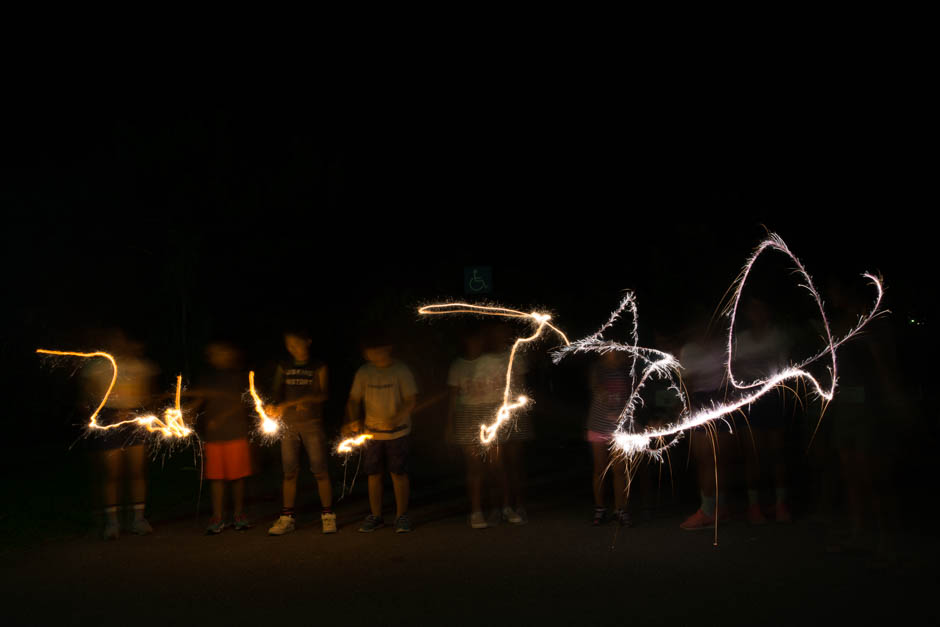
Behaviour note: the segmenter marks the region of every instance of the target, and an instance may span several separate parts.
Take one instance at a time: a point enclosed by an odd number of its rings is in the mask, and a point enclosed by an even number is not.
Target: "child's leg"
[[[370,474],[368,477],[369,502],[372,515],[377,517],[381,517],[382,509],[383,487],[383,478],[382,474]]]
[[[302,432],[301,437],[310,462],[310,469],[316,479],[321,507],[326,512],[331,511],[332,503],[332,487],[328,471],[325,436],[319,422],[316,426]]]
[[[401,516],[407,512],[410,495],[410,483],[408,474],[402,474],[390,473],[391,475],[396,501],[396,518]]]
[[[137,445],[125,449],[125,458],[127,462],[127,468],[131,500],[134,510],[135,521],[143,518],[147,492],[146,463],[146,449],[144,445]]]
[[[463,449],[465,458],[468,495],[471,506],[471,512],[482,512],[482,506],[483,463],[478,452],[471,446],[465,446]]]
[[[602,442],[591,442],[591,446],[593,458],[593,467],[592,482],[595,507],[601,508],[604,507],[603,487],[605,470],[608,463],[608,451],[607,444]]]
[[[522,442],[510,440],[503,445],[506,455],[504,459],[504,466],[506,467],[509,484],[509,492],[507,496],[510,500],[510,506],[513,500],[517,509],[524,506],[524,484],[523,453]]]
[[[112,525],[118,524],[118,513],[119,491],[123,470],[123,454],[121,449],[104,450],[101,455],[102,470],[104,475],[102,485],[102,502],[106,517],[106,522]]]
[[[283,472],[282,491],[283,504],[282,515],[293,516],[296,498],[297,482],[299,471],[299,459],[300,437],[295,433],[290,431],[281,438],[282,468]]]
[[[245,486],[244,477],[231,482],[234,505],[234,516],[237,518],[243,515],[244,511],[244,506]]]
[[[410,484],[408,474],[408,462],[410,455],[410,436],[408,435],[395,439],[386,441],[386,457],[389,471],[391,475],[396,502],[396,518],[407,514],[410,494]]]
[[[625,460],[615,460],[612,464],[610,470],[612,474],[614,493],[614,504],[616,510],[624,510],[627,494],[627,466]]]
[[[212,508],[212,518],[215,520],[220,520],[223,514],[224,480],[218,479],[210,480]]]

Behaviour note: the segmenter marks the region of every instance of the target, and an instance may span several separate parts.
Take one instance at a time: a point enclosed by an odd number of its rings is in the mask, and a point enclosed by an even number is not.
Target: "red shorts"
[[[250,453],[247,438],[217,442],[206,442],[205,447],[205,478],[212,480],[235,480],[251,475]]]

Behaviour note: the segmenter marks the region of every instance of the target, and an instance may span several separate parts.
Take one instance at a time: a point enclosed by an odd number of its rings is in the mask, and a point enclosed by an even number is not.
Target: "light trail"
[[[547,314],[536,312],[526,313],[521,311],[500,307],[476,305],[460,302],[429,305],[419,308],[418,313],[423,315],[472,314],[527,319],[538,325],[531,336],[517,338],[513,344],[508,361],[502,404],[497,411],[493,424],[480,424],[480,439],[483,444],[489,444],[496,438],[501,427],[512,417],[512,412],[528,404],[529,399],[523,395],[518,396],[515,400],[511,400],[511,376],[516,353],[520,345],[531,342],[539,338],[546,328],[552,329],[568,346],[570,343],[566,335],[550,322],[551,317]]]
[[[337,453],[352,453],[353,448],[361,446],[368,440],[374,437],[370,434],[361,434],[357,436],[348,438],[340,442],[336,448]]]
[[[254,371],[249,371],[249,391],[255,406],[256,412],[261,420],[260,428],[263,433],[268,436],[272,436],[278,432],[280,428],[279,422],[275,419],[268,416],[264,409],[263,401],[257,393],[254,382]]]
[[[778,235],[770,234],[749,257],[734,285],[732,304],[729,310],[729,324],[725,368],[728,379],[733,388],[746,393],[730,403],[718,403],[692,413],[680,384],[681,364],[669,353],[636,346],[636,330],[638,322],[633,293],[628,293],[606,324],[594,334],[553,352],[553,359],[556,364],[569,353],[588,352],[604,353],[613,350],[627,352],[635,362],[640,359],[644,364],[639,380],[635,383],[612,438],[612,447],[628,458],[647,452],[660,460],[663,452],[678,441],[684,431],[719,420],[749,405],[777,386],[794,379],[806,381],[815,395],[827,403],[833,399],[837,385],[836,349],[861,331],[870,321],[886,312],[882,308],[883,288],[881,279],[869,273],[862,274],[876,289],[875,301],[870,311],[860,317],[856,325],[839,340],[833,338],[821,297],[806,269]],[[823,350],[766,378],[745,382],[735,379],[732,367],[733,343],[736,316],[744,285],[757,258],[766,250],[775,250],[789,257],[803,281],[800,286],[809,291],[819,311],[825,331],[826,345]],[[663,427],[634,432],[634,412],[642,402],[638,394],[651,377],[669,380],[669,390],[674,391],[681,402],[682,409],[676,421]],[[633,316],[633,345],[627,345],[604,339],[603,334],[618,318],[626,308]],[[828,386],[823,386],[805,367],[827,356],[830,360],[829,371],[832,378]]]
[[[141,416],[106,425],[99,424],[97,419],[101,411],[105,407],[117,380],[118,373],[117,364],[114,358],[111,354],[102,351],[86,352],[62,351],[41,349],[35,351],[40,354],[89,358],[105,358],[110,362],[112,369],[112,377],[107,390],[100,403],[90,418],[88,428],[94,430],[108,430],[127,425],[134,424],[145,427],[150,433],[159,432],[165,437],[182,438],[187,437],[193,432],[185,424],[180,407],[181,383],[181,376],[177,375],[177,381],[174,407],[165,409],[163,421],[154,415]]]

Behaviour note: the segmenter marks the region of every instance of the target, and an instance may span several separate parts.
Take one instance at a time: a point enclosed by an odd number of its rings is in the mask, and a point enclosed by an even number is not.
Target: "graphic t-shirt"
[[[294,401],[307,396],[325,393],[320,386],[319,370],[326,366],[323,362],[309,360],[300,364],[292,361],[280,363],[277,367],[274,380],[274,397],[276,403]],[[322,403],[310,401],[288,408],[280,418],[287,424],[298,424],[322,418]]]
[[[379,368],[370,363],[364,364],[356,373],[350,393],[350,399],[357,402],[363,400],[365,408],[365,429],[377,440],[394,439],[407,435],[411,430],[411,414],[406,414],[396,421],[393,417],[401,407],[405,399],[417,395],[417,389],[413,376],[409,368],[402,362],[396,360],[386,368]]]

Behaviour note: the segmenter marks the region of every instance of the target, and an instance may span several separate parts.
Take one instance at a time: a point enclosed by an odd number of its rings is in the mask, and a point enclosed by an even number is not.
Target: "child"
[[[628,357],[623,352],[611,351],[602,355],[590,371],[590,383],[592,398],[588,417],[586,438],[591,445],[593,460],[593,491],[595,504],[593,522],[595,526],[603,524],[609,518],[604,496],[604,474],[608,469],[612,472],[614,495],[614,519],[623,526],[629,526],[631,521],[625,507],[626,475],[627,470],[622,460],[611,463],[609,448],[621,414],[625,407],[631,391]]]
[[[413,529],[407,515],[409,495],[408,461],[410,444],[411,414],[415,406],[417,390],[412,373],[406,364],[392,358],[392,345],[380,333],[364,341],[364,356],[368,363],[360,367],[354,378],[347,406],[348,416],[347,431],[357,432],[363,430],[359,419],[360,403],[365,405],[364,431],[373,436],[364,446],[364,471],[368,476],[368,487],[371,512],[359,528],[359,532],[371,532],[382,527],[383,464],[391,474],[396,502],[396,533],[407,533]]]
[[[295,529],[295,505],[299,467],[300,446],[302,441],[310,462],[310,468],[316,479],[321,506],[321,526],[324,534],[337,532],[336,517],[332,510],[332,488],[328,471],[326,441],[322,421],[322,406],[328,397],[327,366],[323,363],[311,359],[310,350],[312,340],[305,330],[296,329],[285,332],[284,343],[293,360],[277,365],[274,383],[274,397],[279,404],[265,409],[269,414],[279,416],[283,426],[281,445],[283,475],[283,505],[280,517],[269,530],[269,535],[283,535]]]
[[[448,417],[448,433],[453,434],[454,440],[463,450],[466,463],[467,485],[471,507],[470,526],[475,529],[487,528],[488,524],[482,510],[482,489],[484,472],[493,466],[494,455],[489,455],[486,463],[481,455],[480,444],[480,427],[493,421],[502,400],[505,372],[500,363],[484,353],[485,339],[481,329],[473,329],[464,336],[464,356],[456,359],[450,367],[447,382],[450,394],[450,401]]]
[[[200,389],[191,394],[202,397],[206,417],[205,436],[205,476],[210,482],[213,513],[205,533],[210,534],[219,534],[225,527],[223,520],[223,504],[225,484],[231,484],[234,506],[234,529],[245,530],[251,527],[244,513],[244,478],[252,474],[248,441],[248,412],[242,397],[246,377],[241,366],[241,355],[233,345],[223,342],[214,342],[206,348],[206,357],[213,370],[205,379]]]
[[[136,535],[145,535],[154,531],[144,516],[147,492],[145,431],[135,425],[93,432],[90,444],[93,450],[99,451],[104,475],[102,490],[105,518],[103,536],[105,540],[118,539],[120,530],[119,504],[126,483],[134,516],[129,530]],[[105,426],[133,418],[139,410],[153,401],[153,380],[158,371],[154,365],[142,357],[143,345],[127,336],[123,331],[116,329],[108,332],[105,345],[113,355],[118,365],[118,376],[105,407],[98,416],[98,425]],[[86,386],[90,396],[97,402],[107,391],[113,376],[111,364],[99,359],[85,370]]]

